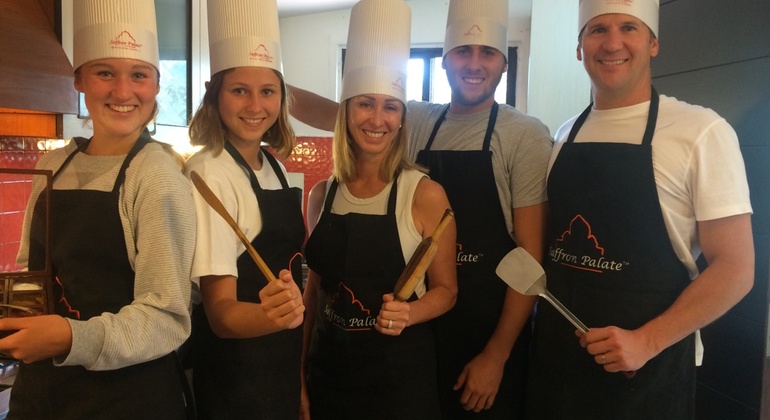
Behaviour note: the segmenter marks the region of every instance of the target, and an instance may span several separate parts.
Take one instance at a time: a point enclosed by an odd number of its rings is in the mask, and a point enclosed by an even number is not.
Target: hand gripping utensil
[[[414,291],[434,257],[438,247],[438,241],[445,228],[454,215],[451,209],[446,209],[439,223],[430,236],[422,240],[416,249],[399,278],[394,289],[394,296],[397,301],[407,301]]]
[[[546,274],[541,266],[524,248],[518,247],[512,250],[501,260],[496,270],[496,274],[510,287],[519,293],[525,295],[538,295],[542,297],[550,303],[568,320],[579,330],[583,333],[588,332],[588,328],[555,297],[546,289]],[[635,374],[635,371],[623,371],[622,373],[628,378],[632,378]]]
[[[196,188],[204,199],[212,208],[216,212],[222,217],[233,230],[246,248],[247,251],[267,280],[271,282],[276,279],[267,265],[254,248],[248,239],[232,217],[227,211],[222,203],[205,182],[195,171],[190,171],[190,177]]]

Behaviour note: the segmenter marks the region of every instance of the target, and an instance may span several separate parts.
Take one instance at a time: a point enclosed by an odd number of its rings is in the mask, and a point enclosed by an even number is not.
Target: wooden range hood
[[[58,114],[77,114],[77,93],[73,86],[73,68],[62,47],[56,29],[60,14],[61,0],[0,0],[0,108],[7,108]]]

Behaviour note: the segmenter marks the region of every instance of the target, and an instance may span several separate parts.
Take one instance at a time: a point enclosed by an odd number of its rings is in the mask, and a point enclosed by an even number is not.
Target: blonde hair
[[[218,72],[212,76],[200,105],[190,121],[189,134],[192,145],[201,146],[213,152],[215,156],[222,152],[226,139],[226,128],[219,114],[219,94],[222,88],[224,76],[235,69],[231,68]],[[287,94],[287,88],[281,72],[273,70],[281,82],[281,105],[279,115],[276,121],[263,136],[262,142],[266,143],[283,159],[287,158],[295,147],[296,141],[295,133],[289,122],[289,112],[291,105],[291,95]]]
[[[347,122],[347,110],[349,99],[341,102],[337,116],[333,140],[333,175],[338,181],[343,182],[349,181],[357,176],[356,159],[352,146],[353,140],[349,132]],[[395,177],[396,173],[404,169],[416,169],[424,172],[424,169],[415,164],[406,158],[406,151],[408,139],[407,135],[408,131],[406,120],[406,106],[403,107],[401,119],[401,127],[396,135],[380,168],[379,177],[386,182],[391,182]]]

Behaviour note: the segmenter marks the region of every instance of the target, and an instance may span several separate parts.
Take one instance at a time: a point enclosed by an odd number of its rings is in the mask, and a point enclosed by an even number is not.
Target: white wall
[[[532,31],[530,47],[532,51],[529,64],[529,88],[528,113],[538,118],[549,127],[552,137],[563,122],[582,111],[590,102],[590,81],[581,63],[576,59],[576,51],[578,30],[577,26],[578,4],[577,0],[533,0],[532,15]]]

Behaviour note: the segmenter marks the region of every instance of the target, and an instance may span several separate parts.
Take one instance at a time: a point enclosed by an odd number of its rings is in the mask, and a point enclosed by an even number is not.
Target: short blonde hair
[[[333,140],[333,176],[340,182],[350,181],[357,176],[355,155],[351,145],[354,141],[349,132],[347,122],[347,108],[349,103],[349,99],[341,102],[337,116]],[[391,182],[395,177],[396,173],[404,169],[417,169],[423,171],[425,170],[410,161],[406,158],[406,151],[408,139],[408,129],[406,121],[406,107],[404,104],[401,120],[401,127],[395,138],[381,167],[379,177],[386,182]]]
[[[222,152],[226,138],[226,129],[219,114],[219,107],[218,98],[223,84],[224,76],[234,69],[232,68],[218,72],[212,76],[201,103],[190,122],[189,133],[192,145],[201,146],[213,152],[215,156]],[[283,160],[290,155],[296,144],[296,137],[289,120],[289,111],[291,104],[291,95],[287,94],[287,88],[281,72],[273,70],[281,82],[281,105],[279,115],[274,125],[267,130],[263,137],[262,141],[268,144]]]

